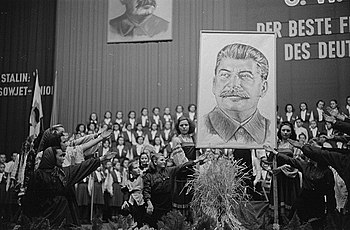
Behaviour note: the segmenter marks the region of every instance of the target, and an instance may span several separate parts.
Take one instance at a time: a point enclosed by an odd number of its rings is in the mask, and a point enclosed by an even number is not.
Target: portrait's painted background
[[[168,30],[164,33],[158,34],[152,37],[148,37],[144,36],[140,37],[135,36],[133,37],[128,37],[114,36],[111,34],[109,22],[112,19],[121,15],[125,13],[125,5],[121,4],[120,0],[108,0],[108,13],[107,28],[108,26],[107,35],[107,43],[134,42],[153,41],[168,40],[172,40],[172,28],[173,0],[156,0],[157,4],[154,14],[155,15],[164,19],[169,22]]]
[[[213,81],[215,74],[215,67],[217,54],[221,49],[227,45],[235,43],[240,43],[252,46],[256,48],[263,53],[268,60],[269,64],[268,85],[268,90],[265,96],[259,100],[258,109],[262,115],[271,121],[270,130],[271,135],[270,136],[269,143],[275,146],[276,120],[275,110],[276,106],[276,91],[275,40],[275,34],[257,33],[232,32],[216,31],[202,31],[200,42],[199,68],[198,101],[198,125],[203,124],[204,115],[208,114],[216,105],[216,101],[213,93],[212,92]],[[215,148],[218,143],[204,141],[205,137],[205,133],[197,133],[197,146],[201,148]],[[262,148],[262,146],[255,146],[239,145],[228,145],[227,148]],[[196,130],[202,130],[201,126]]]
[[[40,85],[45,87],[43,98],[44,126],[49,127],[51,113],[53,78],[57,75],[57,118],[69,132],[73,132],[77,123],[87,122],[89,114],[94,111],[101,117],[106,110],[111,110],[114,117],[117,110],[127,111],[134,110],[139,114],[142,107],[162,107],[169,106],[173,112],[177,104],[182,104],[186,108],[189,103],[197,103],[197,95],[199,48],[199,30],[241,31],[254,31],[264,29],[270,30],[281,25],[281,37],[277,37],[277,102],[281,114],[286,104],[291,103],[297,107],[301,101],[307,102],[310,109],[314,109],[317,99],[324,99],[328,104],[330,99],[336,98],[343,110],[345,99],[349,94],[350,78],[350,62],[349,45],[344,42],[350,40],[349,26],[340,31],[340,25],[349,25],[350,9],[350,0],[335,1],[299,0],[173,0],[173,18],[172,23],[173,37],[172,41],[129,43],[115,43],[107,44],[108,18],[108,0],[0,0],[0,74],[23,73],[31,73],[37,69],[40,76]],[[32,94],[22,95],[6,95],[0,94],[0,151],[8,154],[12,151],[20,149],[20,145],[28,134]],[[315,30],[313,34],[305,35],[305,29],[296,35],[290,26],[295,22],[304,23],[314,19],[331,20],[331,34],[325,32],[324,22],[321,23],[321,31]],[[33,88],[35,77],[23,82],[0,81],[0,91],[4,92],[5,87],[23,87]],[[335,42],[344,44],[338,55],[318,56],[318,45],[325,52],[325,45],[336,47]],[[310,57],[302,51],[302,46],[309,45]],[[344,22],[340,24],[340,17]]]

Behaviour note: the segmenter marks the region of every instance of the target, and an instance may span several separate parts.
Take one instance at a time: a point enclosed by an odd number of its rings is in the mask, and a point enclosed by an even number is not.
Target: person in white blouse
[[[295,122],[295,131],[298,138],[301,133],[302,133],[306,136],[306,140],[309,140],[308,133],[307,129],[303,127],[303,122],[301,118],[297,118]]]
[[[135,129],[136,125],[136,112],[134,111],[129,111],[128,116],[128,122],[130,123],[132,127],[130,128]]]
[[[151,124],[155,123],[155,124],[159,127],[157,128],[161,130],[163,128],[163,124],[161,118],[159,114],[160,114],[160,108],[158,107],[154,107],[152,110],[152,117],[151,115],[150,120]]]
[[[317,124],[319,129],[323,129],[324,124],[325,124],[323,115],[324,111],[325,102],[323,100],[319,100],[316,104],[316,109],[312,111],[311,118],[310,116],[310,121],[312,120],[316,120]]]
[[[309,122],[311,117],[311,113],[312,112],[308,111],[308,107],[306,102],[301,102],[299,106],[299,110],[300,109],[297,115],[297,118],[301,118],[301,119],[303,123],[303,127],[308,128],[309,126]]]
[[[188,107],[188,116],[192,122],[196,122],[197,121],[197,117],[196,112],[197,108],[195,104],[190,104]]]

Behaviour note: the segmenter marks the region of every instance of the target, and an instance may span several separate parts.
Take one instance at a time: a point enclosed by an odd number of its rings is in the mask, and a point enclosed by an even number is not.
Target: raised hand
[[[332,116],[330,116],[324,113],[323,116],[325,119],[325,121],[332,123],[334,123],[336,120],[336,118]]]
[[[327,106],[326,110],[331,116],[335,117],[339,114],[338,110],[333,110],[332,108],[328,107]]]
[[[100,157],[101,162],[102,161],[107,160],[109,160],[116,156],[116,152],[107,152],[106,154]]]
[[[147,214],[152,214],[154,210],[153,203],[152,205],[151,201],[148,201],[147,204],[147,209],[146,210]]]
[[[107,138],[112,134],[113,130],[111,129],[107,130],[105,130],[101,133],[101,137],[104,139]]]
[[[288,142],[294,147],[301,149],[303,146],[303,144],[298,141],[290,139],[288,139]]]

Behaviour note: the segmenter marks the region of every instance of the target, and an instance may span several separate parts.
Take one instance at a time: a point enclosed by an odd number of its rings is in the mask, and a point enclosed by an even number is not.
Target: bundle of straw
[[[189,179],[188,185],[194,193],[191,205],[195,215],[199,219],[208,216],[216,220],[217,226],[220,230],[223,226],[228,226],[232,229],[245,229],[238,219],[238,213],[242,204],[248,202],[248,196],[245,192],[244,180],[248,179],[247,171],[247,167],[238,161],[226,158],[221,158],[217,159],[214,159],[196,169],[193,178]]]

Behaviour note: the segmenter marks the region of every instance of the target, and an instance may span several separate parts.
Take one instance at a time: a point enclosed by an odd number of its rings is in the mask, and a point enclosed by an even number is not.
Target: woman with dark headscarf
[[[24,200],[24,211],[26,215],[39,217],[50,220],[50,226],[58,226],[62,225],[69,227],[69,226],[80,225],[77,213],[76,199],[73,191],[74,185],[93,172],[100,166],[101,162],[112,158],[113,154],[109,153],[98,158],[90,159],[74,166],[62,167],[65,158],[65,154],[61,149],[49,147],[44,152],[39,166],[35,173],[34,177],[28,188],[27,194]]]

